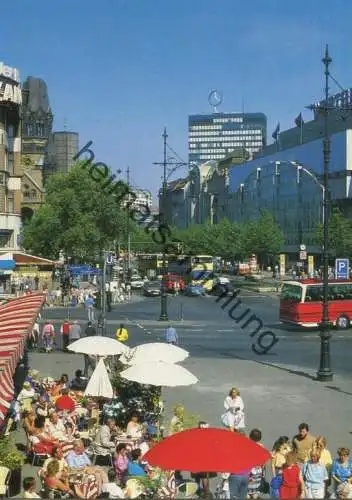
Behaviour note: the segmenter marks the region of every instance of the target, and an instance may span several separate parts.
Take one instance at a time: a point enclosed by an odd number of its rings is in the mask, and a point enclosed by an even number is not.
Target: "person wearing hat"
[[[31,411],[33,399],[35,395],[35,392],[31,384],[27,381],[28,382],[24,382],[23,387],[19,394],[17,399],[21,406],[21,411]]]

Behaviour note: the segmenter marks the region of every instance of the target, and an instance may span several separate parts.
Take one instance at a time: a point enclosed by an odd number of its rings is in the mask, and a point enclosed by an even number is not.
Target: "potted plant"
[[[25,458],[23,454],[18,450],[14,442],[11,437],[5,437],[0,440],[0,466],[8,468],[11,472],[10,480],[9,485],[9,497],[15,496],[19,494],[21,490],[21,474],[22,468],[25,462]]]

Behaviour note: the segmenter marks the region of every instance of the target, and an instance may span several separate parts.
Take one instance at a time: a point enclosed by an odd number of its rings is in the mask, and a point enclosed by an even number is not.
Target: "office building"
[[[23,171],[22,188],[22,217],[24,221],[32,217],[34,211],[40,207],[44,200],[44,181],[45,171],[48,167],[48,145],[50,136],[52,132],[53,115],[50,107],[47,86],[45,82],[40,78],[28,77],[23,84],[22,89],[22,167]]]
[[[50,168],[48,171],[48,175],[56,173],[62,173],[67,174],[76,162],[73,159],[79,150],[79,134],[75,132],[65,131],[57,131],[52,134],[49,143],[49,156]]]
[[[188,127],[188,138],[189,142],[188,155],[189,163],[202,164],[210,160],[222,160],[236,148],[243,148],[251,154],[258,152],[266,145],[267,131],[267,117],[262,113],[214,113],[207,115],[193,115],[189,116]]]
[[[0,62],[0,250],[15,250],[19,248],[20,242],[21,220],[21,115],[20,111],[22,99],[19,71]]]

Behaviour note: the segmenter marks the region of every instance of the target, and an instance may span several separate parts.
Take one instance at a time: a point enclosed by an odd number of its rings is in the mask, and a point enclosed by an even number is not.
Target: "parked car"
[[[206,291],[203,285],[198,285],[190,284],[185,288],[184,293],[187,296],[193,297],[198,296],[204,296],[206,295]]]
[[[234,288],[231,282],[226,283],[222,283],[218,282],[219,283],[216,283],[211,292],[212,295],[218,296],[233,295],[234,292]]]
[[[144,283],[143,288],[143,293],[144,295],[149,297],[154,296],[159,296],[161,293],[161,282],[160,280],[157,280],[153,281],[148,281]]]
[[[143,286],[145,282],[146,281],[139,276],[136,275],[131,278],[131,289],[141,289]]]

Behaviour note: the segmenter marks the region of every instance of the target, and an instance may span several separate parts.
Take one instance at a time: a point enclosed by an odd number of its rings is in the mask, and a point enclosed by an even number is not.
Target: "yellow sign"
[[[285,254],[280,254],[280,276],[284,276],[286,272],[286,258]]]
[[[314,256],[310,255],[309,257],[308,255],[308,274],[309,276],[314,275]]]

